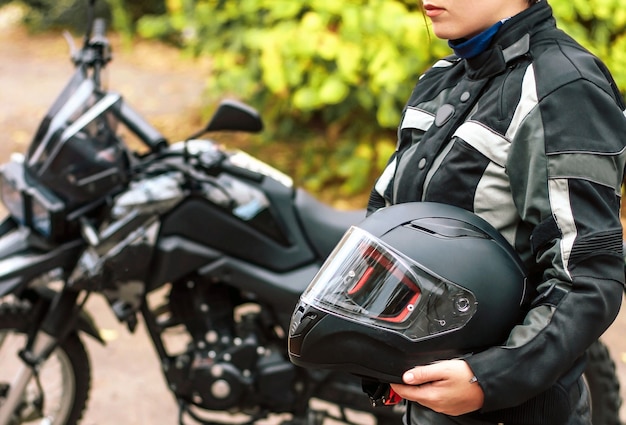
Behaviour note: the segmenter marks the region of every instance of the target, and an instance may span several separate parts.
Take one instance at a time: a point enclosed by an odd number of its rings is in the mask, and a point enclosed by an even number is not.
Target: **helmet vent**
[[[407,224],[407,226],[416,230],[421,231],[440,236],[451,238],[466,237],[470,237],[488,239],[491,237],[476,227],[468,223],[459,220],[441,217],[427,217],[414,220]]]

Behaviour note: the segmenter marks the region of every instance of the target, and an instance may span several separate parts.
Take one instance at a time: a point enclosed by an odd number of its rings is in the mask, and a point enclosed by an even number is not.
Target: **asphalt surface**
[[[117,321],[102,298],[94,294],[86,306],[107,338],[106,347],[88,338],[86,342],[91,358],[93,379],[89,404],[82,424],[168,425],[178,423],[178,411],[175,401],[166,386],[157,357],[141,323],[133,335]],[[67,45],[60,34],[29,35],[14,25],[14,15],[0,12],[0,125],[2,137],[0,141],[0,161],[4,162],[12,152],[24,152],[40,120],[72,72]],[[131,104],[173,140],[186,136],[201,126],[202,120],[198,112],[204,90],[204,79],[208,70],[207,64],[184,58],[176,51],[154,43],[142,43],[129,49],[114,41],[115,57],[109,75],[111,87],[122,93]],[[603,337],[611,352],[622,386],[622,397],[626,399],[626,308],[622,308],[620,315]],[[622,418],[626,418],[626,407],[622,407]]]

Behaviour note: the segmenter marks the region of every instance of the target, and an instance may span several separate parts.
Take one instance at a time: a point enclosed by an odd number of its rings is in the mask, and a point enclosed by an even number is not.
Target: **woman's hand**
[[[437,412],[452,416],[456,416],[478,410],[482,407],[484,400],[484,394],[481,387],[476,383],[473,372],[465,361],[456,359],[443,361],[428,365],[416,367],[405,372],[403,376],[403,382],[407,385],[399,384],[390,384],[396,393],[405,399],[416,402]]]

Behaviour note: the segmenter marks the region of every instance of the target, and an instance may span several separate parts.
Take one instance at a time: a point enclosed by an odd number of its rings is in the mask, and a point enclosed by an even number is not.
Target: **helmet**
[[[522,318],[526,281],[523,264],[508,242],[491,226],[478,216],[460,208],[444,204],[425,202],[414,202],[394,205],[379,210],[348,230],[301,297],[292,315],[289,333],[289,357],[298,366],[343,370],[362,377],[383,382],[400,382],[403,372],[417,365],[464,356],[504,343],[511,330]]]

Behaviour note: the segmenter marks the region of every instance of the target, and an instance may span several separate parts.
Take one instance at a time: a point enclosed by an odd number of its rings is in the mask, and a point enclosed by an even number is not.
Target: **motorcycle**
[[[202,133],[218,131],[258,132],[264,127],[256,110],[229,99],[220,104],[206,128],[183,142],[171,144],[116,93],[104,90],[100,75],[112,58],[102,22],[92,18],[83,47],[74,53],[75,73],[41,123],[25,156],[16,155],[1,168],[1,197],[10,215],[0,224],[0,347],[14,356],[19,367],[0,367],[0,424],[34,423],[71,424],[78,423],[87,401],[90,384],[90,362],[79,333],[104,341],[84,306],[91,293],[103,294],[117,318],[133,332],[141,316],[161,362],[165,380],[181,408],[180,422],[217,423],[210,411],[245,414],[247,424],[273,413],[291,413],[290,423],[321,424],[326,415],[308,406],[313,397],[346,408],[370,412],[382,422],[399,423],[399,409],[373,410],[356,379],[336,373],[303,370],[291,364],[287,355],[286,332],[296,301],[347,227],[365,216],[363,211],[342,212],[331,209],[303,191],[294,188],[291,179],[241,151],[229,151],[211,140],[197,139]],[[118,132],[120,125],[145,144],[144,153],[132,152]],[[160,291],[165,294],[160,305],[150,306],[146,295]]]
[[[179,424],[253,423],[278,412],[291,414],[282,424],[320,425],[329,417],[350,424],[349,410],[369,413],[378,424],[400,424],[404,406],[372,407],[357,378],[344,373],[298,368],[288,360],[286,337],[292,312],[300,295],[348,227],[364,218],[365,211],[338,211],[318,201],[281,172],[243,152],[228,149],[209,139],[200,139],[204,134],[223,131],[260,132],[264,125],[256,110],[238,101],[222,100],[205,128],[181,142],[171,143],[115,92],[104,89],[100,75],[112,58],[103,21],[94,18],[92,0],[83,46],[71,55],[77,70],[41,122],[25,155],[14,154],[0,169],[0,197],[9,214],[0,225],[0,358],[13,357],[15,367],[0,366],[0,425],[31,423],[62,425],[78,423],[87,405],[91,380],[90,360],[83,341],[84,335],[105,343],[85,304],[92,293],[103,295],[118,320],[133,333],[141,317],[162,365],[163,376],[180,409]],[[604,345],[599,341],[591,348],[586,375],[592,389],[594,412],[603,415],[595,424],[618,424],[619,388],[613,363]],[[145,149],[131,150],[121,128],[142,141]],[[310,401],[317,399],[338,406],[339,415],[315,407]],[[157,304],[147,301],[152,294],[162,294]],[[225,411],[237,419],[223,419]]]

